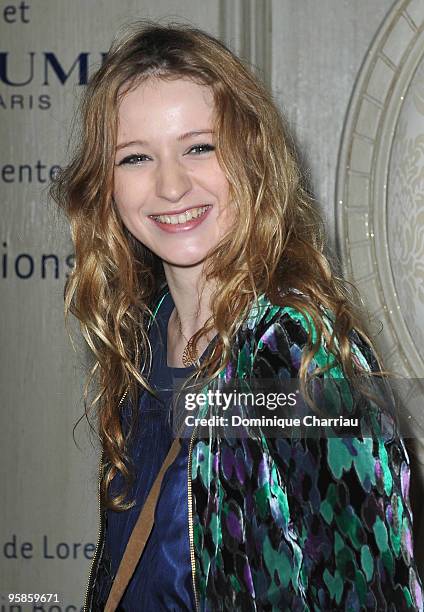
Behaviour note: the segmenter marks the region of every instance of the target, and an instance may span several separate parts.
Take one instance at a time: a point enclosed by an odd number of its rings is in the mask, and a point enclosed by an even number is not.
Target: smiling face
[[[208,88],[185,78],[168,81],[150,77],[124,96],[119,109],[117,143],[114,172],[114,200],[124,224],[135,237],[163,260],[165,266],[195,266],[202,263],[210,250],[214,248],[231,226],[232,216],[229,200],[229,183],[219,164],[215,153],[213,128],[214,110],[213,92]]]

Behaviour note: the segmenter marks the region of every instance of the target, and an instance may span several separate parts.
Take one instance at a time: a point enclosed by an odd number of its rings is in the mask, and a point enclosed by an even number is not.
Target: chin
[[[185,255],[181,253],[178,254],[178,257],[175,257],[175,253],[171,254],[165,254],[159,255],[164,263],[172,266],[179,267],[193,267],[202,264],[206,258],[206,253],[197,254],[189,253]]]

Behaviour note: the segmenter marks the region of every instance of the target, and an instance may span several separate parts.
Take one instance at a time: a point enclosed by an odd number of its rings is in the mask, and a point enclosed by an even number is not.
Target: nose
[[[191,190],[192,186],[193,185],[185,167],[176,160],[166,160],[168,161],[160,163],[157,169],[156,188],[158,197],[160,197],[173,202],[178,202],[185,194]]]

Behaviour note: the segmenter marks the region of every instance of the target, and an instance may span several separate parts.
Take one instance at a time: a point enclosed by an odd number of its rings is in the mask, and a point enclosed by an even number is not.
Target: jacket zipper
[[[196,428],[194,428],[189,444],[188,457],[188,468],[187,472],[188,478],[187,484],[188,492],[188,525],[189,535],[190,555],[192,574],[192,580],[195,602],[196,612],[199,612],[199,603],[196,585],[196,574],[195,561],[194,544],[193,523],[192,500],[192,492],[191,469],[192,460],[191,462],[193,444]]]
[[[96,546],[94,555],[92,560],[87,583],[84,601],[83,612],[89,612],[88,607],[88,594],[94,569],[97,559],[99,549],[100,539],[103,528],[103,514],[101,510],[101,483],[103,467],[103,452],[100,459],[98,475],[98,502],[99,524],[98,534]],[[118,409],[124,400],[128,392],[128,388],[123,395],[118,405]]]
[[[103,526],[103,514],[101,511],[100,493],[101,485],[101,478],[103,465],[102,456],[99,464],[98,489],[98,502],[99,524],[98,534],[96,546],[94,555],[92,560],[87,583],[84,601],[83,612],[89,612],[88,607],[88,594],[94,568],[97,559],[100,541],[100,537],[102,532]]]

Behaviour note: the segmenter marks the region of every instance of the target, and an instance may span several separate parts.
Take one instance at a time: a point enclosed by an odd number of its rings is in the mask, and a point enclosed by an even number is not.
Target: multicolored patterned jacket
[[[191,438],[188,468],[189,533],[194,588],[198,610],[202,612],[240,610],[244,612],[260,610],[279,611],[390,611],[423,610],[422,586],[414,560],[411,511],[409,503],[409,461],[403,442],[396,434],[388,436],[375,427],[372,436],[268,437],[260,429],[246,437],[226,437],[220,427],[210,427],[206,436],[200,437],[194,432]],[[309,324],[303,315],[292,308],[274,306],[262,296],[238,333],[232,348],[232,358],[222,374],[209,388],[218,389],[242,381],[296,379],[298,375],[302,351],[307,345]],[[99,611],[96,586],[99,578],[107,570],[103,556],[104,528],[101,522],[100,537],[89,580],[85,611]],[[323,339],[309,369],[333,365],[323,376],[339,381],[341,404],[348,405],[343,388],[343,373],[328,350]],[[369,347],[354,330],[351,334],[352,357],[368,370],[377,371],[379,367]],[[331,320],[328,316],[328,327],[331,331]]]

